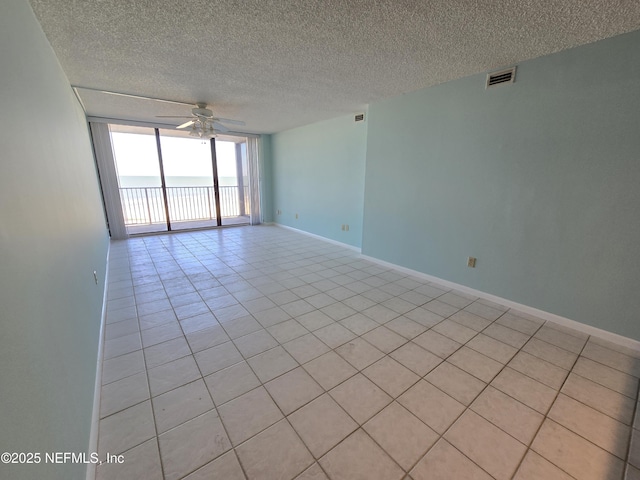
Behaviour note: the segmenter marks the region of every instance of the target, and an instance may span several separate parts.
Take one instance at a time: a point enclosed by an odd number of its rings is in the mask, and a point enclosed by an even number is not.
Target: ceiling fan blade
[[[244,121],[235,120],[217,117],[213,119],[216,121],[234,125],[244,126],[246,125]]]
[[[213,122],[213,125],[214,129],[220,132],[224,133],[229,132],[229,129],[227,128],[223,125],[217,122]]]
[[[182,129],[187,127],[193,124],[195,122],[192,120],[189,121],[184,123],[176,127],[178,129]]]
[[[165,115],[161,115],[159,116],[154,116],[157,118],[193,118],[193,116],[192,115],[186,116],[173,116]]]

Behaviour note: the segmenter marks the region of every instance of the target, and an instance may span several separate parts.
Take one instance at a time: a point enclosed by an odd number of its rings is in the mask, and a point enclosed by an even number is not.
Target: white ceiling
[[[490,71],[522,61],[630,31],[640,28],[640,0],[429,0],[419,1],[395,0],[29,0],[71,84],[192,103],[207,102],[217,116],[246,121],[245,132],[270,133],[346,114],[364,111],[368,103],[476,73]],[[157,115],[187,115],[190,107],[79,90],[88,115],[150,121]]]

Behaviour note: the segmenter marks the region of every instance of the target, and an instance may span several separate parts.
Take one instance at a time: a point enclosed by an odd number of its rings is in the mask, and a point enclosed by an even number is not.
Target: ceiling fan
[[[246,122],[216,117],[214,117],[213,112],[207,108],[207,103],[197,103],[195,107],[191,109],[191,115],[187,116],[155,116],[158,118],[186,118],[190,120],[176,127],[178,129],[182,129],[190,127],[189,135],[201,138],[211,138],[219,132],[225,133],[230,130],[221,123],[244,126]]]

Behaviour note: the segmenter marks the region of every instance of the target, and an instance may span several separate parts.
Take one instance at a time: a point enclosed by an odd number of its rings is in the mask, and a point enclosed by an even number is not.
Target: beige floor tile
[[[264,385],[267,390],[285,415],[289,414],[325,392],[302,367],[298,367],[272,380]]]
[[[586,342],[586,338],[579,338],[561,331],[556,328],[550,328],[545,325],[536,332],[535,337],[576,354],[579,354]]]
[[[481,333],[468,342],[465,346],[503,364],[508,363],[518,351],[516,348]]]
[[[243,357],[232,342],[228,342],[196,353],[194,356],[199,367],[203,375],[207,375],[215,372],[239,362],[243,361]]]
[[[536,453],[532,450],[529,450],[524,459],[513,480],[574,480],[569,475]]]
[[[614,456],[551,420],[547,419],[543,424],[531,447],[536,452],[549,461],[576,478],[582,480],[619,480],[622,476],[624,468],[624,463]]]
[[[397,397],[418,381],[420,377],[390,357],[386,356],[364,369],[362,373],[375,383],[393,398]]]
[[[627,468],[625,476],[625,480],[640,480],[640,469],[636,468],[631,465],[627,464]]]
[[[475,298],[460,294],[460,295],[452,292],[448,292],[438,298],[438,300],[459,308],[463,308],[474,302]]]
[[[470,408],[484,418],[500,428],[524,444],[529,446],[539,427],[544,419],[544,416],[529,407],[496,389],[490,386],[473,402]]]
[[[335,323],[333,319],[319,310],[314,310],[307,313],[296,317],[297,321],[308,330],[312,332],[319,329],[332,324]]]
[[[360,424],[364,423],[381,410],[392,401],[392,398],[376,385],[363,375],[359,373],[343,383],[332,389],[329,393],[340,406]]]
[[[489,422],[470,410],[467,410],[449,430],[445,435],[445,439],[498,480],[506,480],[511,478],[518,466],[526,451],[526,446],[516,440]]]
[[[137,351],[107,360],[103,363],[102,376],[102,386],[129,376],[145,371],[144,356],[142,350],[137,350]]]
[[[425,379],[452,397],[465,405],[469,405],[485,387],[485,383],[451,364],[443,362],[426,376]]]
[[[132,406],[150,398],[149,389],[146,372],[142,372],[116,381],[102,387],[101,393],[100,414],[100,419]]]
[[[164,432],[204,413],[214,408],[214,405],[205,385],[204,381],[201,379],[170,391],[154,398],[152,401],[156,423],[156,427],[159,434]]]
[[[218,408],[222,421],[234,446],[239,444],[273,424],[280,420],[283,416],[281,412],[263,387],[259,387],[234,399]]]
[[[412,342],[410,342],[390,353],[391,357],[420,376],[424,376],[442,362],[442,359]]]
[[[237,364],[217,372],[204,378],[207,386],[216,405],[219,406],[259,386],[260,382],[246,362],[241,362]]]
[[[380,324],[386,323],[399,316],[400,314],[380,304],[378,304],[362,311],[362,313]]]
[[[502,309],[495,308],[486,304],[487,302],[477,301],[465,307],[465,310],[472,313],[487,319],[493,321],[499,318],[504,313]]]
[[[507,367],[491,382],[491,385],[542,414],[546,414],[555,399],[557,392],[549,387]]]
[[[258,323],[254,317],[250,315],[240,317],[221,323],[222,326],[231,339],[235,339],[260,330],[263,328],[260,323]]]
[[[105,340],[110,340],[127,335],[135,334],[140,331],[139,323],[137,318],[132,318],[134,319],[121,321],[114,323],[107,323],[105,326]]]
[[[556,390],[560,389],[569,372],[539,358],[522,351],[520,351],[508,364],[509,367],[534,379]]]
[[[464,344],[474,337],[477,333],[476,331],[453,321],[449,319],[446,319],[432,328],[432,330],[453,340],[461,344]]]
[[[267,382],[280,375],[297,367],[298,363],[280,346],[272,349],[255,356],[247,360],[254,372],[263,383]]]
[[[139,332],[135,332],[135,333],[104,341],[104,353],[103,359],[106,360],[138,350],[142,348],[141,336]]]
[[[632,434],[631,443],[630,447],[629,452],[628,462],[636,467],[640,468],[640,431],[636,429],[633,429]]]
[[[398,403],[393,402],[365,424],[362,427],[406,472],[417,462],[436,441],[440,436]]]
[[[384,356],[385,354],[361,338],[356,338],[335,349],[336,354],[337,353],[357,369],[360,370],[364,369]]]
[[[423,305],[422,307],[432,312],[445,318],[457,312],[460,309],[435,299]]]
[[[438,433],[443,434],[449,427],[462,413],[465,409],[465,406],[426,381],[421,380],[398,398],[398,402]]]
[[[502,364],[471,349],[463,346],[448,358],[447,361],[452,364],[481,380],[487,383],[491,381],[500,371],[504,367]]]
[[[356,369],[334,352],[331,351],[318,357],[303,365],[306,371],[327,391],[357,373]]]
[[[529,340],[522,350],[541,359],[553,364],[566,370],[570,370],[573,366],[577,358],[577,354],[568,351],[534,337]]]
[[[529,340],[530,336],[496,323],[494,323],[485,329],[482,333],[499,341],[507,344],[515,348],[520,348]]]
[[[178,337],[163,343],[144,349],[144,357],[147,364],[147,368],[151,368],[173,361],[191,354],[191,350],[184,337]]]
[[[99,421],[99,429],[98,452],[100,458],[104,458],[107,452],[113,454],[119,454],[155,436],[155,429],[151,404],[148,400]]]
[[[201,375],[193,356],[189,355],[148,370],[149,383],[152,396],[159,395],[180,386],[191,382],[201,377]]]
[[[271,349],[279,345],[278,341],[271,336],[265,329],[260,329],[260,330],[238,338],[235,338],[233,342],[244,358],[246,359]]]
[[[625,373],[636,377],[640,377],[640,361],[636,358],[617,351],[615,351],[593,342],[588,342],[583,351],[582,355],[590,359]]]
[[[455,479],[474,480],[492,480],[492,477],[445,440],[441,439],[420,461],[411,471],[411,477],[415,480],[451,480]]]
[[[406,313],[404,316],[422,325],[427,328],[431,328],[439,323],[445,318],[437,314],[420,306]]]
[[[229,341],[230,337],[226,333],[222,326],[216,325],[196,332],[188,333],[186,335],[187,340],[191,349],[194,353],[204,350]]]
[[[324,394],[293,413],[288,418],[293,427],[315,457],[319,458],[359,427],[349,416],[328,394]]]
[[[291,318],[289,314],[279,307],[275,307],[257,312],[253,315],[260,324],[265,328],[272,326],[287,320]]]
[[[525,318],[510,311],[506,313],[495,321],[499,324],[528,335],[533,335],[544,323],[544,321],[540,319],[536,320],[529,318]]]
[[[630,375],[624,373],[617,370],[584,357],[579,357],[572,372],[595,382],[608,388],[632,398],[635,398],[638,390],[638,379]]]
[[[303,364],[329,351],[330,349],[314,335],[309,333],[284,344],[283,346],[287,351],[298,363]]]
[[[627,397],[616,392],[575,374],[570,374],[562,389],[563,393],[627,425],[631,425],[633,420],[633,414],[635,406],[635,401]]]
[[[333,320],[338,321],[346,318],[357,313],[354,309],[340,302],[326,306],[322,308],[321,311],[333,319]]]
[[[483,330],[493,322],[491,321],[479,316],[464,310],[460,310],[460,311],[456,313],[449,317],[449,319],[457,323],[475,331],[479,332]]]
[[[565,427],[620,458],[625,459],[627,453],[628,441],[630,433],[630,427],[623,424],[606,415],[560,393],[549,413],[548,417]]]
[[[403,478],[404,472],[393,461],[363,430],[359,429],[319,460],[320,465],[328,474],[332,480],[353,480],[357,479],[378,480],[399,480]]]
[[[198,332],[205,329],[210,328],[214,326],[218,326],[219,324],[214,316],[209,312],[185,319],[180,321],[181,328],[185,334]]]
[[[167,323],[151,328],[142,331],[141,334],[143,346],[144,348],[158,344],[175,338],[183,336],[183,333],[180,325],[178,321]]]
[[[377,328],[361,336],[370,343],[385,353],[389,353],[407,342],[407,339],[383,326]]]
[[[199,417],[193,419],[163,434],[158,437],[165,478],[171,480],[180,478],[197,469],[231,449],[231,445],[216,411],[213,410]]]
[[[184,480],[210,480],[214,479],[233,480],[245,480],[244,474],[234,451],[230,451],[226,453],[187,476]]]
[[[296,296],[299,299],[281,306],[282,310],[284,311],[292,317],[297,318],[305,314],[315,310],[315,308],[310,304],[302,299]]]
[[[355,338],[356,338],[355,334],[337,322],[331,324],[316,330],[313,332],[317,337],[331,348],[336,348]]]
[[[385,327],[393,331],[409,340],[416,337],[428,329],[420,324],[410,319],[405,316],[401,316],[385,324]]]
[[[295,432],[286,420],[282,420],[254,437],[236,449],[240,461],[243,466],[249,480],[292,479],[313,463],[313,458]]]
[[[461,344],[451,339],[432,330],[430,330],[413,339],[413,342],[441,358],[445,359],[461,347]]]
[[[325,473],[322,470],[318,463],[314,463],[314,464],[297,477],[295,480],[329,480]]]
[[[338,322],[339,323],[350,330],[357,335],[362,335],[378,327],[379,324],[361,313],[357,313]]]
[[[299,337],[309,333],[310,332],[301,325],[296,320],[292,319],[272,326],[267,329],[270,334],[281,344],[285,343]]]
[[[124,463],[106,463],[99,465],[96,471],[96,480],[129,480],[135,478],[143,478],[151,480],[162,480],[163,476],[157,441],[154,437],[144,443],[123,453]]]

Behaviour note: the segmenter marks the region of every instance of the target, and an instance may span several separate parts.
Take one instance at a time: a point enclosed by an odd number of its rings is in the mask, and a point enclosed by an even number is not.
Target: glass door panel
[[[172,230],[197,228],[217,226],[216,208],[213,175],[213,167],[210,141],[197,138],[190,137],[187,131],[171,129],[160,129],[160,140],[168,204]]]
[[[219,135],[216,139],[216,153],[222,225],[248,224],[250,220],[249,172],[247,162],[247,138]]]
[[[167,222],[166,213],[155,134],[154,128],[109,124],[121,201],[127,233],[132,234],[167,231]]]

